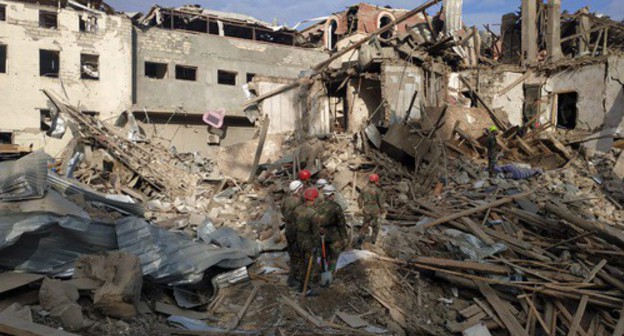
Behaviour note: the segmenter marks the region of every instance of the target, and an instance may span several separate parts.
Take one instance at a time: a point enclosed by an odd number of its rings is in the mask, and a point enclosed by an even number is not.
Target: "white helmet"
[[[304,186],[302,182],[299,180],[295,180],[291,182],[289,186],[289,190],[293,193],[294,193],[300,190]]]
[[[326,195],[331,195],[335,193],[336,192],[336,188],[332,185],[328,184],[323,189],[323,193]]]
[[[317,179],[316,186],[318,190],[323,189],[327,184],[328,186],[328,181],[324,179],[319,179],[318,181]]]

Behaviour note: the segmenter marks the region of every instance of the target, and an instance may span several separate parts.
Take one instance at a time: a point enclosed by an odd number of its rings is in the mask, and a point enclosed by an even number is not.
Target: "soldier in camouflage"
[[[368,234],[369,230],[369,227],[372,227],[372,236],[370,240],[373,244],[375,243],[380,230],[380,225],[379,218],[384,212],[385,195],[382,189],[380,188],[379,175],[375,174],[371,174],[369,177],[369,183],[362,191],[358,199],[359,206],[363,213],[364,217],[363,225],[360,231],[361,236],[358,242],[361,243]]]
[[[306,277],[307,267],[310,257],[315,255],[315,250],[319,247],[320,235],[319,229],[315,222],[316,213],[315,204],[319,194],[316,188],[309,188],[304,191],[303,197],[305,202],[295,209],[294,216],[297,232],[296,234],[297,244],[299,251],[294,261],[290,263],[295,266],[296,278],[303,283]],[[310,283],[315,282],[318,272],[317,268],[313,267],[310,277]]]
[[[324,199],[317,206],[317,211],[316,222],[319,227],[319,231],[321,235],[325,235],[325,244],[327,248],[327,257],[329,264],[329,271],[334,272],[337,259],[342,250],[346,245],[347,236],[346,223],[344,213],[340,205],[335,202],[335,196],[336,190],[334,186],[328,184],[323,189]]]
[[[293,260],[297,260],[299,251],[297,244],[295,221],[295,209],[303,203],[302,195],[303,187],[303,182],[296,180],[290,183],[289,188],[291,194],[284,198],[281,205],[281,209],[285,222],[285,234],[288,245],[287,250],[291,261],[291,265],[288,280],[288,285],[291,287],[295,287],[299,285],[296,275],[297,274],[296,265],[292,263]]]

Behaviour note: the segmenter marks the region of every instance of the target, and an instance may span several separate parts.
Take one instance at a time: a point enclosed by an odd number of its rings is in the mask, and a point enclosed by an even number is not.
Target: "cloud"
[[[624,19],[624,4],[622,4],[622,0],[611,0],[611,2],[607,5],[605,14],[610,16],[612,19],[617,20],[619,21]]]

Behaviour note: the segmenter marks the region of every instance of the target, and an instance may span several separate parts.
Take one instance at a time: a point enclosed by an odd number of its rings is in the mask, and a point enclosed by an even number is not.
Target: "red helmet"
[[[311,174],[309,170],[305,169],[299,172],[298,176],[300,180],[305,181],[309,180],[311,178]]]
[[[319,194],[318,190],[315,188],[309,188],[305,190],[303,196],[305,200],[312,201],[316,200],[317,197],[318,199]]]
[[[378,174],[371,174],[369,177],[369,181],[373,183],[379,182],[380,178]]]

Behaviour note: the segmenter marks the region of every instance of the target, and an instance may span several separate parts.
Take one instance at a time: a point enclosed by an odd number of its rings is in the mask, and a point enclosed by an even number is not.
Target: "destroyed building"
[[[107,120],[113,118],[130,107],[132,94],[132,65],[129,61],[132,57],[132,22],[124,15],[115,13],[100,1],[0,1],[0,93],[6,99],[0,108],[2,140],[4,144],[19,144],[27,147],[32,145],[34,149],[45,147],[52,153],[58,153],[67,143],[69,136],[60,141],[45,135],[50,129],[55,112],[40,90],[46,89],[61,92],[85,113]]]
[[[94,97],[95,91],[75,92],[67,88],[76,84],[61,75],[52,87],[34,82],[19,100],[38,93],[51,112],[49,129],[36,134],[52,145],[54,135],[69,143],[55,152],[0,145],[0,333],[15,335],[221,335],[461,335],[465,336],[624,335],[624,162],[622,50],[624,24],[584,8],[573,14],[561,11],[559,0],[517,0],[521,12],[503,15],[501,30],[466,26],[462,20],[463,0],[429,0],[408,11],[360,3],[321,18],[302,31],[263,22],[244,15],[218,12],[194,6],[174,8],[154,7],[144,16],[138,13],[116,14],[102,2],[57,1],[57,12],[72,11],[111,16],[128,24],[130,53],[124,98],[113,102],[124,105],[108,116],[89,112],[85,97]],[[295,224],[309,223],[311,232],[299,231],[293,243],[285,199],[294,194],[293,185],[305,184],[306,211],[295,209]],[[49,1],[0,1],[0,40],[0,45],[11,38],[2,19],[17,8],[52,8]],[[327,244],[337,225],[320,225],[326,200],[336,200],[332,210],[347,236]],[[305,265],[294,263],[293,247],[305,245],[297,238],[316,239],[316,246],[304,251]],[[366,212],[373,189],[380,215]],[[291,270],[307,266],[307,273],[291,284]],[[82,70],[93,80],[100,75],[91,63]],[[381,224],[378,234],[368,228],[371,218]],[[26,132],[8,111],[15,132]],[[16,61],[9,46],[8,70]],[[26,76],[30,68],[10,75]],[[102,62],[111,49],[101,50]]]
[[[326,59],[328,55],[320,50],[304,47],[301,33],[287,27],[273,25],[245,15],[215,11],[192,6],[168,9],[155,6],[136,24],[134,40],[136,44],[133,104],[131,111],[143,124],[143,128],[152,135],[152,123],[158,136],[181,151],[193,151],[211,144],[231,144],[250,140],[254,133],[253,125],[245,115],[241,103],[245,98],[245,92],[241,87],[256,77],[273,78],[283,81],[294,80],[311,65]],[[208,129],[201,117],[209,111],[219,111],[224,114],[223,128]],[[279,125],[280,113],[286,123],[293,111],[289,105],[275,112],[272,132],[284,132],[295,128]]]

